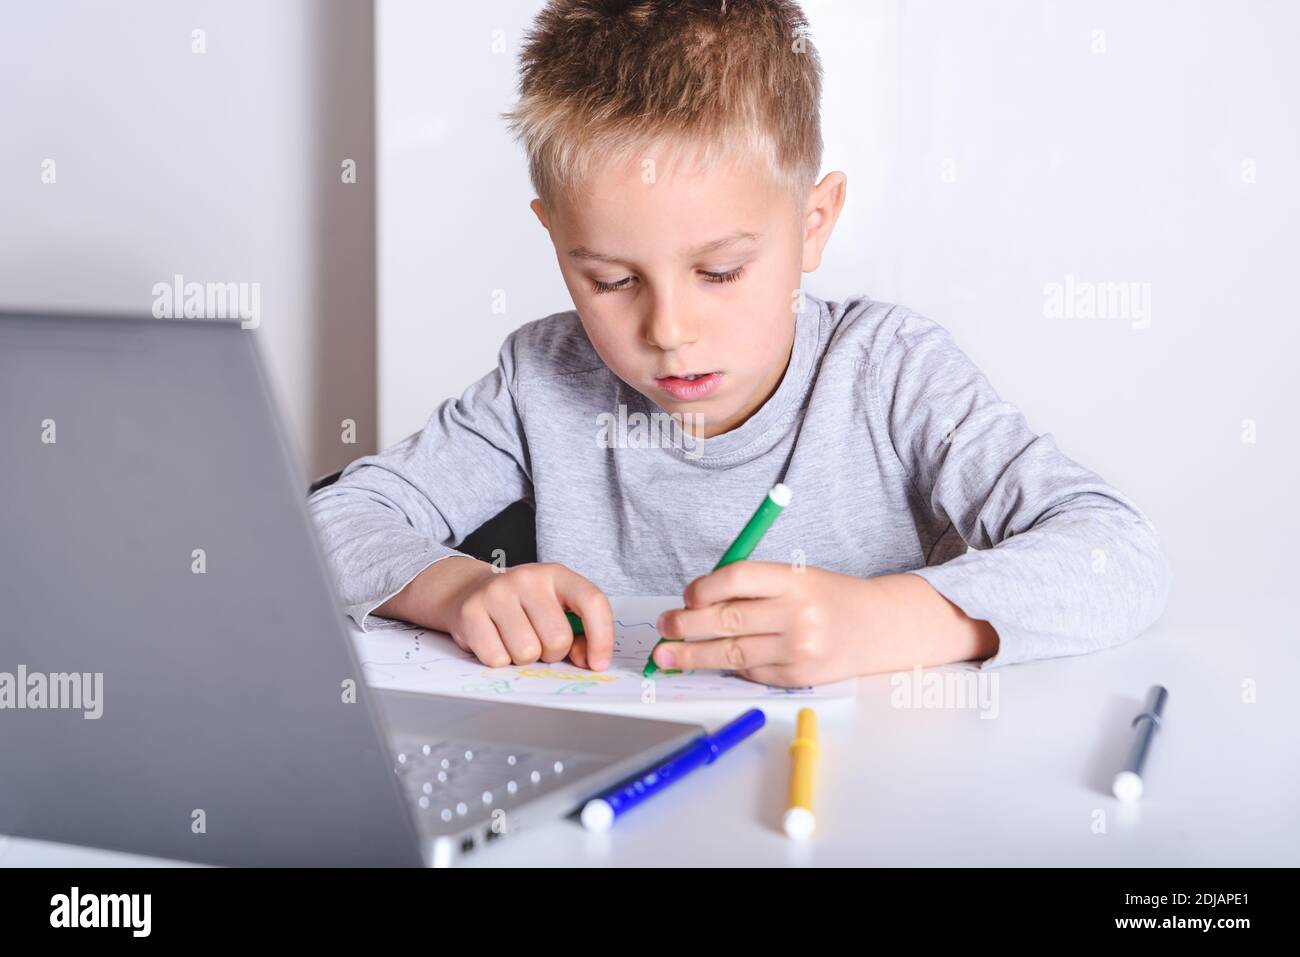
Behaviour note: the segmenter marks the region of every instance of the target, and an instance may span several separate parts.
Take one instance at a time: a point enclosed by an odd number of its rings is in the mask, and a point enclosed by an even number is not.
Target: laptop
[[[252,332],[234,322],[0,312],[0,696],[0,833],[170,858],[234,866],[437,866],[571,813],[586,799],[677,750],[703,731],[699,725],[368,688],[317,540]]]

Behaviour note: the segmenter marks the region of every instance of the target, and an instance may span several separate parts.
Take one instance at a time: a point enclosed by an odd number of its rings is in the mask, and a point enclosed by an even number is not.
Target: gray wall
[[[124,310],[150,314],[153,285],[180,273],[189,281],[260,283],[260,339],[306,476],[333,470],[374,445],[375,438],[373,16],[367,0],[226,0],[219,2],[56,0],[7,6],[0,39],[0,305]],[[342,444],[340,422],[348,417],[357,423],[357,445]],[[340,165],[348,157],[357,163],[357,183],[343,184]],[[206,53],[191,52],[194,29],[205,30]],[[55,183],[42,183],[42,163],[54,159]]]

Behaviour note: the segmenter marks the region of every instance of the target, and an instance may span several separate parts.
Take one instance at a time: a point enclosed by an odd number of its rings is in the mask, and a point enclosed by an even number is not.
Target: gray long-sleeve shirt
[[[1167,600],[1170,572],[1152,525],[1132,501],[1059,450],[1050,434],[1036,435],[1016,407],[1003,401],[943,327],[904,308],[857,297],[839,304],[807,295],[798,314],[790,364],[774,395],[739,428],[707,440],[685,435],[653,402],[614,376],[592,348],[576,312],[563,312],[528,323],[507,336],[496,369],[438,408],[422,430],[383,452],[353,461],[335,484],[315,493],[309,503],[348,613],[365,629],[392,623],[370,613],[430,564],[457,553],[453,546],[512,502],[530,499],[536,510],[537,559],[565,564],[611,595],[679,594],[692,579],[709,571],[771,487],[784,481],[794,499],[751,556],[755,561],[798,562],[864,578],[913,570],[972,618],[991,622],[1000,637],[999,650],[983,667],[1090,651],[1129,640],[1157,620]]]

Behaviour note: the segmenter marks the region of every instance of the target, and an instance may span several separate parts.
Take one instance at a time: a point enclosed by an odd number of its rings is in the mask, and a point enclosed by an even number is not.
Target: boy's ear
[[[530,207],[537,217],[542,226],[549,231],[549,227],[547,220],[544,206],[539,198],[536,198],[530,202]]]
[[[812,190],[805,213],[803,251],[801,268],[803,272],[813,272],[819,267],[822,255],[846,198],[847,178],[843,172],[833,171],[825,176]]]

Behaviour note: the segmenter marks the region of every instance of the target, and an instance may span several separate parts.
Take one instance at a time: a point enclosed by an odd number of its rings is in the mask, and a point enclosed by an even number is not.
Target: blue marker
[[[582,810],[580,818],[584,827],[591,831],[607,831],[616,819],[648,798],[700,766],[713,763],[716,759],[762,727],[765,722],[765,715],[760,709],[751,709],[712,735],[704,735],[671,756],[663,763],[641,774],[629,784],[616,788],[588,801]]]

